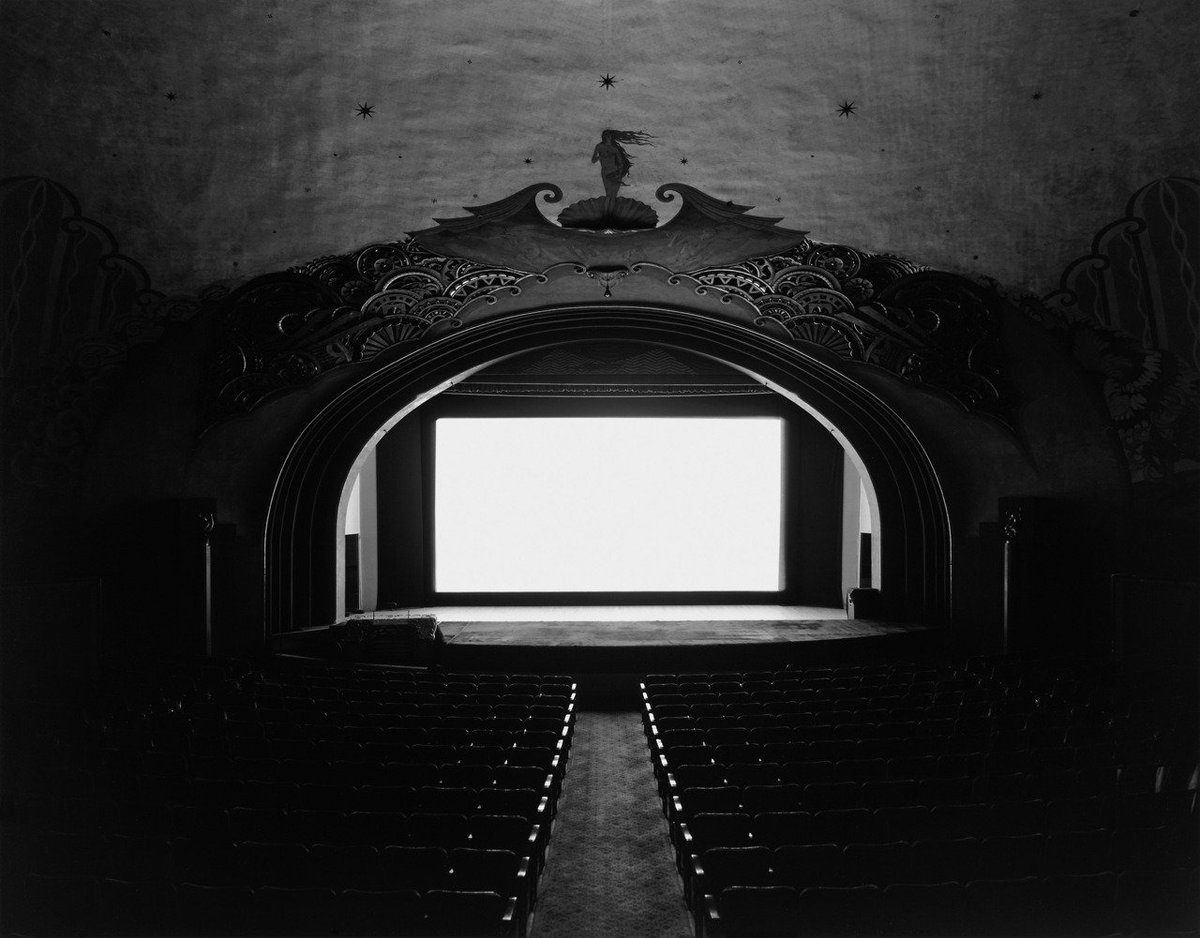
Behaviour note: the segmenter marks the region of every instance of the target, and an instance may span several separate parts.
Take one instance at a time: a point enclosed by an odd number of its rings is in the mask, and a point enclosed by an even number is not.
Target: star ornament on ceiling
[[[844,101],[837,109],[840,115],[847,118],[856,112],[856,102],[852,101]]]
[[[607,73],[599,79],[598,82],[601,86],[607,90],[611,90],[614,86],[617,80],[614,76]]]
[[[375,116],[372,114],[376,106],[371,106],[365,103],[357,105],[356,114],[364,119]]]

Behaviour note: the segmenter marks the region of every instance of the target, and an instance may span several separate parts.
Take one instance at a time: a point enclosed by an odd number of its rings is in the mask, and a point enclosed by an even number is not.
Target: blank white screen
[[[781,587],[782,421],[778,418],[580,418],[440,418],[435,424],[435,589],[445,592],[682,591],[778,591]]]

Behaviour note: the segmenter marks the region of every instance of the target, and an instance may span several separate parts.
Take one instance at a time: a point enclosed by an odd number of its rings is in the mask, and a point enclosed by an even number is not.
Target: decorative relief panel
[[[147,272],[135,261],[119,253],[115,238],[103,225],[82,216],[78,202],[64,187],[41,177],[15,177],[0,182],[0,397],[5,470],[11,479],[28,485],[57,487],[77,479],[97,421],[115,379],[132,349],[158,339],[168,325],[190,319],[213,294],[201,298],[168,296],[150,288]]]
[[[1200,470],[1200,263],[1200,180],[1173,177],[1155,181],[1132,195],[1125,216],[1105,226],[1094,238],[1091,253],[1071,263],[1063,273],[1060,288],[1042,299],[1027,297],[1016,300],[1034,320],[1061,336],[1082,369],[1096,376],[1124,450],[1133,483],[1154,483]]]
[[[220,359],[212,420],[251,410],[270,396],[304,384],[335,367],[368,360],[389,349],[413,344],[461,326],[459,314],[465,304],[505,291],[520,292],[517,284],[534,274],[437,255],[410,240],[371,245],[351,255],[319,258],[283,274],[257,278],[231,294],[221,313],[224,340]]]
[[[0,188],[5,225],[0,246],[7,285],[0,358],[4,387],[6,460],[10,473],[29,482],[69,481],[77,472],[108,388],[132,347],[158,339],[166,325],[203,313],[217,320],[220,344],[203,421],[207,426],[255,408],[270,397],[304,386],[333,370],[437,338],[483,316],[498,298],[576,278],[592,278],[596,304],[638,299],[638,273],[680,290],[678,305],[687,307],[690,295],[716,297],[731,318],[758,325],[800,345],[821,347],[842,359],[876,365],[915,384],[944,393],[971,409],[1002,417],[1005,407],[996,356],[996,331],[987,292],[967,280],[839,245],[813,243],[804,232],[778,228],[777,219],[752,216],[747,206],[724,202],[679,183],[659,188],[660,201],[682,200],[677,214],[657,229],[612,234],[561,229],[542,216],[534,200],[549,188],[551,202],[561,197],[556,187],[536,186],[400,241],[373,244],[351,254],[318,258],[288,271],[258,277],[231,292],[218,287],[197,297],[168,297],[150,288],[143,268],[117,252],[114,237],[101,226],[82,217],[72,195],[47,179],[9,179]],[[532,237],[537,271],[488,261],[488,253],[519,258],[522,241]],[[454,256],[435,249],[439,243],[461,243],[473,257]],[[737,244],[758,254],[747,259],[736,256]]]
[[[1002,418],[1005,411],[997,353],[997,329],[987,292],[964,278],[923,269],[899,258],[872,255],[839,245],[812,243],[803,233],[774,228],[775,220],[746,215],[748,207],[721,202],[683,186],[662,187],[659,198],[672,199],[671,188],[685,198],[679,213],[660,230],[617,235],[559,230],[538,214],[534,199],[546,186],[533,186],[503,201],[472,210],[473,218],[447,220],[404,241],[375,244],[351,255],[320,258],[283,274],[258,278],[231,295],[222,314],[226,342],[213,420],[250,410],[268,397],[305,383],[334,367],[368,360],[386,350],[430,340],[462,325],[461,312],[467,304],[494,303],[500,294],[518,295],[528,286],[575,274],[598,280],[597,303],[634,296],[628,276],[658,270],[669,284],[729,302],[729,315],[777,331],[796,343],[820,346],[844,359],[877,365],[913,383],[948,395],[966,408]],[[657,260],[596,266],[571,258],[538,272],[437,254],[430,246],[446,239],[458,244],[468,233],[502,245],[506,256],[515,256],[512,241],[526,236],[505,227],[533,230],[543,250],[561,235],[575,251],[583,237],[608,250],[620,239],[639,237]],[[719,230],[722,254],[740,230],[790,246],[781,251],[730,264],[676,272],[658,262],[668,256],[701,256],[681,249],[692,227]],[[473,240],[471,250],[482,257],[489,252]]]
[[[808,243],[782,254],[749,260],[737,265],[694,271],[685,276],[696,282],[695,293],[715,292],[742,299],[754,306],[756,325],[780,327],[795,342],[819,345],[844,359],[872,363],[909,381],[949,395],[966,408],[1002,417],[1005,409],[999,360],[998,327],[986,291],[962,277],[924,269],[896,257],[869,255],[841,245]]]

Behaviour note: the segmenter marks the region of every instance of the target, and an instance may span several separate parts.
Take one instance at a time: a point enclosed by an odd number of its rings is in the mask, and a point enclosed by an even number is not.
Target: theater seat
[[[688,903],[694,908],[703,904],[702,900],[705,895],[718,897],[725,888],[733,886],[753,886],[776,885],[771,869],[772,853],[767,847],[736,847],[716,847],[708,849],[685,868],[685,893]]]
[[[794,888],[777,886],[732,886],[723,890],[716,900],[716,908],[721,932],[729,938],[789,938],[801,934],[799,915],[799,898]]]
[[[450,866],[448,852],[440,848],[428,847],[389,846],[382,850],[380,864],[386,890],[415,890],[421,892],[444,887],[448,884]]]
[[[467,846],[470,833],[467,816],[460,813],[415,813],[409,815],[407,825],[409,845],[440,847],[448,850],[456,847]]]
[[[883,914],[882,894],[880,889],[872,884],[842,887],[824,886],[805,889],[800,894],[796,912],[799,934],[818,936],[862,936],[878,934],[882,926]]]
[[[687,822],[700,813],[728,813],[742,811],[742,789],[732,786],[690,788],[676,797],[675,802],[672,806],[672,817]]]
[[[251,933],[255,935],[306,938],[320,938],[337,932],[341,922],[336,905],[336,893],[331,889],[266,887],[254,890],[250,908]]]
[[[518,815],[526,818],[532,822],[537,819],[542,801],[544,797],[543,793],[532,789],[484,789],[479,792],[479,814],[487,814]]]
[[[885,886],[894,882],[903,882],[911,864],[911,849],[909,844],[904,842],[885,843],[850,843],[842,849],[841,867],[842,880],[846,885],[869,884]]]
[[[210,936],[250,936],[255,934],[258,923],[254,919],[253,892],[250,888],[241,886],[209,886],[182,882],[177,888],[178,904],[174,927],[160,925],[157,935],[183,933]]]
[[[837,844],[792,844],[776,847],[773,852],[772,867],[778,884],[792,886],[798,890],[814,886],[843,884],[842,867],[842,850]]]
[[[346,838],[347,842],[373,845],[381,847],[391,845],[402,845],[408,842],[407,815],[392,811],[361,811],[348,814],[345,821]]]
[[[336,889],[356,888],[373,889],[387,887],[386,877],[379,852],[374,846],[350,844],[315,844],[309,850],[312,885]]]
[[[516,815],[474,815],[469,820],[470,837],[468,842],[460,845],[477,849],[493,849],[508,850],[519,856],[530,857],[535,875],[540,874],[543,860],[540,825],[532,824],[527,818]]]
[[[995,880],[977,880],[967,883],[964,891],[967,927],[971,929],[973,934],[1013,938],[1020,936],[1043,936],[1047,934],[1047,921],[1050,915],[1047,905],[1046,889],[1040,880],[1031,876],[1013,879]]]
[[[1118,921],[1123,930],[1140,935],[1154,935],[1182,933],[1195,929],[1200,918],[1200,880],[1196,867],[1179,869],[1148,871],[1127,871],[1120,874],[1117,886],[1117,905]]]
[[[697,813],[687,825],[687,832],[684,837],[683,852],[689,854],[700,854],[709,848],[721,846],[726,847],[753,846],[751,831],[752,819],[748,814],[737,812]]]
[[[370,938],[396,938],[422,935],[426,933],[423,902],[420,893],[411,889],[376,890],[349,889],[337,894],[335,907],[338,925],[337,934]]]
[[[965,933],[964,912],[965,896],[963,887],[956,882],[926,884],[904,883],[888,885],[883,892],[883,934],[891,936],[928,936],[932,938],[957,938]]]
[[[432,890],[424,896],[427,929],[430,936],[492,936],[498,937],[515,935],[515,900],[490,891],[464,891]]]
[[[447,885],[454,891],[491,891],[507,897],[517,898],[517,914],[519,919],[527,913],[531,903],[533,887],[528,859],[510,850],[459,848],[450,853],[451,874]]]
[[[743,788],[741,799],[744,810],[751,815],[775,811],[791,811],[800,809],[803,790],[802,786],[795,784],[775,784],[773,785],[750,785]]]
[[[812,813],[797,811],[766,812],[755,815],[751,826],[753,845],[772,847],[781,847],[786,845],[831,842],[812,839],[811,826]]]
[[[13,931],[30,936],[73,938],[87,934],[94,928],[97,920],[98,885],[94,877],[82,876],[61,877],[32,874],[24,878],[21,894],[9,897],[6,919]],[[120,915],[119,901],[122,896],[122,889],[118,886],[106,900],[104,908],[107,913]],[[147,922],[146,909],[130,908],[130,922],[139,915],[141,923]],[[143,884],[154,893],[163,884]],[[148,934],[144,928],[133,934]],[[155,911],[151,905],[148,913],[151,917]],[[106,917],[101,914],[100,923],[105,924]],[[169,892],[174,887],[162,886]]]
[[[1114,869],[1112,842],[1112,832],[1105,828],[1087,831],[1073,831],[1053,833],[1046,837],[1043,850],[1043,870],[1046,875],[1070,875],[1099,873]]]
[[[311,885],[310,854],[308,848],[300,844],[248,842],[236,844],[234,853],[239,881],[249,886],[304,887]]]
[[[1043,882],[1046,901],[1046,914],[1042,933],[1067,936],[1097,936],[1111,934],[1117,925],[1114,919],[1117,875],[1111,871],[1081,875],[1050,876]]]

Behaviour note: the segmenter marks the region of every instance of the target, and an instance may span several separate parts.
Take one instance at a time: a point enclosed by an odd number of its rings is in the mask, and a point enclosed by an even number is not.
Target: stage
[[[556,672],[577,675],[589,686],[626,684],[647,673],[780,669],[789,664],[831,664],[929,653],[940,648],[941,631],[908,623],[848,619],[839,607],[757,606],[426,607],[356,615],[352,620],[394,621],[419,616],[434,616],[442,637],[437,662],[447,670]]]

